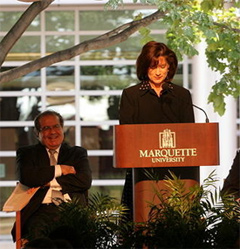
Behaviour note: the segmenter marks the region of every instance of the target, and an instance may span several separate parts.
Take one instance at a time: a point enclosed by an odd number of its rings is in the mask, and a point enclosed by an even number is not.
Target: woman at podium
[[[178,60],[175,53],[163,43],[151,41],[144,45],[141,52],[136,61],[136,70],[137,76],[140,82],[136,85],[124,89],[121,97],[120,106],[120,124],[143,124],[166,123],[194,123],[194,115],[191,95],[189,91],[181,86],[177,85],[172,82],[178,66]],[[164,179],[166,175],[169,175],[169,170],[182,179],[193,179],[199,182],[199,167],[188,167],[187,170],[181,167],[172,167],[168,168],[154,168],[155,173],[158,175],[159,179]],[[133,190],[132,169],[128,169],[126,173],[126,178],[122,198],[122,203],[126,205],[129,209],[129,218],[133,219]],[[146,178],[146,176],[143,169],[136,169],[135,172],[136,176],[139,181]]]

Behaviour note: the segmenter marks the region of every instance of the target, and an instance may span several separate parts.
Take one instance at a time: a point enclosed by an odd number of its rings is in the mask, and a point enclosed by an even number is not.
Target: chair
[[[21,231],[21,211],[19,210],[20,211],[16,211],[16,249],[21,249],[22,247]]]

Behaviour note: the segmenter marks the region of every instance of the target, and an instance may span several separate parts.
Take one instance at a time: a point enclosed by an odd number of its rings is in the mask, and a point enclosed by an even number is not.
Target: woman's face
[[[148,76],[150,83],[157,84],[162,84],[165,80],[167,76],[169,67],[169,64],[167,62],[165,57],[164,56],[160,56],[158,59],[158,64],[155,65],[157,66],[150,66],[148,70]]]

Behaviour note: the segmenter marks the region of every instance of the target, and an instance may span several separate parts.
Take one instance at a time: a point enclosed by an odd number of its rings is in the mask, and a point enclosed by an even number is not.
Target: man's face
[[[63,141],[64,137],[63,127],[61,127],[60,122],[58,117],[54,115],[46,115],[48,116],[44,116],[39,120],[40,126],[40,130],[38,136],[39,141],[46,147],[49,149],[56,149],[60,146]]]

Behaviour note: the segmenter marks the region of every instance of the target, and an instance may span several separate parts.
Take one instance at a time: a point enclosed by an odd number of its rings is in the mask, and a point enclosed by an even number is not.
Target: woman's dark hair
[[[175,53],[170,49],[163,43],[152,41],[150,41],[144,45],[140,54],[137,59],[136,64],[136,70],[137,76],[140,81],[143,81],[148,80],[148,70],[150,66],[153,67],[157,65],[158,64],[158,60],[160,56],[164,56],[169,65],[169,69],[167,77],[167,80],[171,81],[173,78],[176,72],[178,63],[178,60]]]
[[[38,133],[39,133],[41,128],[40,125],[40,119],[43,117],[51,115],[54,116],[58,117],[60,125],[61,125],[62,128],[64,124],[64,122],[63,117],[57,112],[56,112],[52,110],[47,110],[43,112],[39,114],[38,114],[34,120],[35,132]]]

